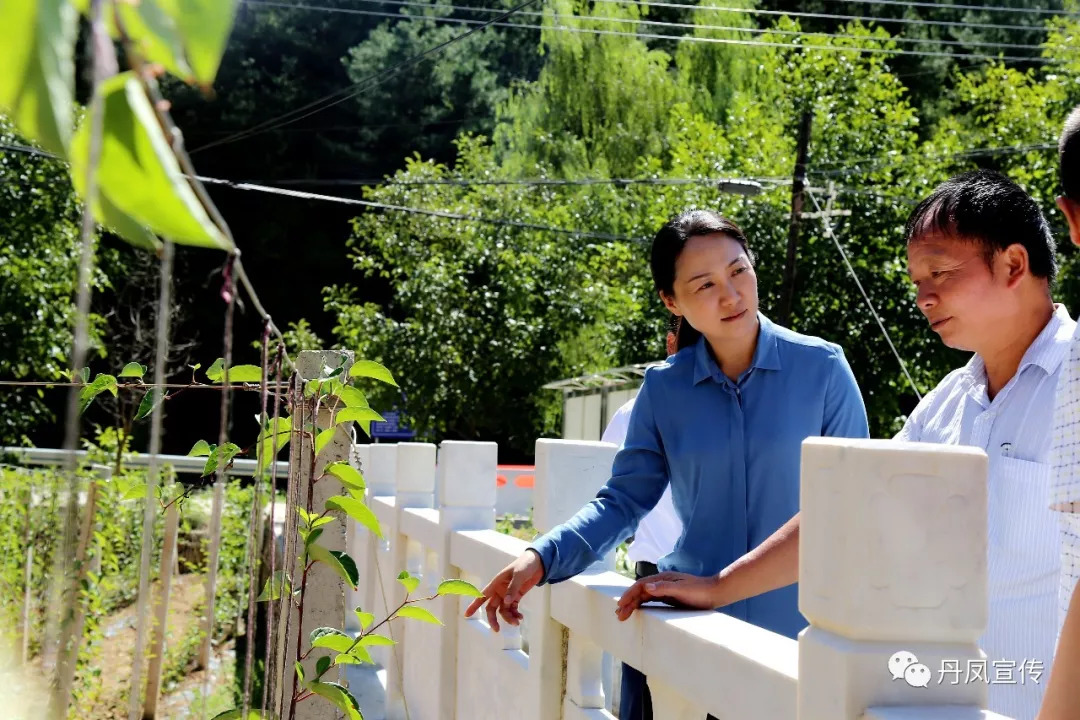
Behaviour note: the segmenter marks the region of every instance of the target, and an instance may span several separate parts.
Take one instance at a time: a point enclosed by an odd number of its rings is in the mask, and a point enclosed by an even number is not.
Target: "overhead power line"
[[[976,59],[1000,61],[1021,61],[1053,64],[1061,61],[1055,58],[1034,57],[894,49],[881,47],[864,47],[792,43],[752,40],[609,30],[558,25],[550,26],[521,23],[504,23],[461,18],[406,15],[408,14],[348,9],[349,14],[383,17],[402,20],[426,20],[437,23],[469,24],[524,29],[541,30],[587,34],[631,37],[639,39],[658,39],[679,42],[694,42],[759,47],[789,48],[816,51],[867,54],[880,54],[895,56],[943,57],[953,59]],[[626,20],[611,18],[591,18],[579,16],[548,16],[558,19],[572,19],[577,22],[617,22]],[[860,39],[869,42],[889,42],[892,38],[876,38],[868,36]],[[597,2],[625,2],[628,0],[593,0]],[[213,144],[220,144],[231,140],[227,139]],[[311,6],[297,6],[311,10]],[[258,4],[267,4],[260,0]]]
[[[1047,32],[1047,27],[1035,25],[997,24],[988,23],[928,20],[919,18],[891,18],[872,15],[852,15],[793,11],[769,10],[709,5],[700,5],[658,1],[652,2],[639,2],[639,0],[592,0],[597,3],[688,9],[692,10],[756,15],[797,17],[811,19],[851,20],[876,23],[889,23],[919,26],[957,27],[972,29],[987,29],[1018,30],[1036,32]]]
[[[833,2],[848,4],[891,6],[910,7],[921,7],[935,9],[950,9],[1025,14],[1060,16],[1075,16],[1078,14],[1073,11],[1043,8],[1017,8],[989,5],[978,5],[956,4],[929,2],[910,2],[906,0],[829,0]]]
[[[347,87],[324,96],[302,107],[270,119],[249,129],[241,131],[220,140],[213,141],[189,152],[189,154],[266,132],[311,116],[358,95],[371,87],[379,85],[394,77],[405,69],[476,33],[485,28],[502,21],[540,0],[526,0],[497,17],[481,23],[475,28],[436,45]]]
[[[739,26],[663,21],[620,17],[563,15],[534,11],[521,11],[517,15],[529,17],[551,17],[557,20],[569,19],[588,22],[608,22],[656,27],[698,30],[711,30],[759,35],[776,35],[800,38],[819,38],[882,41],[887,39],[850,34],[815,32]],[[979,47],[1039,51],[1043,48],[1039,45],[986,41],[969,41],[932,38],[912,38],[900,36],[892,36],[886,41],[904,44],[963,47]],[[357,0],[359,3],[448,10],[459,12],[486,13],[500,13],[505,11],[497,8],[460,6],[451,4],[435,4],[416,0]],[[343,8],[284,2],[277,0],[244,0],[250,5],[297,9],[333,13],[365,15],[367,11],[351,8]],[[402,17],[421,19],[429,17],[407,15]]]
[[[436,210],[376,202],[300,191],[257,184],[237,182],[225,179],[199,176],[199,180],[205,183],[223,185],[237,190],[254,191],[292,197],[299,199],[325,201],[414,214],[419,214],[447,219],[482,223],[577,236],[612,242],[631,242],[640,243],[648,239],[588,230],[572,229],[501,218],[493,218]]]

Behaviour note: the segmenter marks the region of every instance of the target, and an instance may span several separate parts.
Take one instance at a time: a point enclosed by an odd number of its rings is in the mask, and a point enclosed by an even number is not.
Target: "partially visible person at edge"
[[[1080,574],[1080,440],[1080,329],[1073,336],[1057,388],[1053,431],[1051,509],[1058,511],[1061,522],[1061,568],[1059,588],[1059,620],[1062,624],[1042,706],[1038,720],[1069,720],[1080,716],[1080,616],[1080,595],[1077,591],[1077,581]],[[1066,119],[1059,141],[1059,174],[1061,194],[1056,202],[1067,222],[1072,243],[1080,247],[1080,106],[1076,106]]]
[[[896,440],[982,447],[989,455],[988,542],[989,623],[979,643],[990,661],[1052,663],[1056,631],[1059,552],[1058,520],[1048,506],[1052,417],[1057,379],[1076,325],[1065,307],[1052,301],[1050,289],[1057,272],[1054,241],[1038,203],[1007,177],[988,171],[975,171],[950,178],[914,209],[906,225],[908,272],[917,289],[917,305],[946,346],[975,353],[967,364],[946,376],[915,408]],[[634,584],[619,601],[618,616],[624,620],[643,601],[653,598],[674,600],[693,607],[723,607],[798,582],[798,518],[797,514],[764,544],[717,573],[666,574]],[[1046,683],[1029,682],[1022,684],[990,683],[988,709],[1012,718],[1029,719],[1037,714]]]
[[[659,559],[672,551],[682,532],[682,525],[671,498],[671,488],[669,483],[655,507],[643,517],[637,527],[627,551],[627,558],[638,580],[658,573],[656,564]],[[630,665],[622,663],[619,707],[621,718],[651,717],[651,697],[644,674]],[[604,442],[609,442],[622,447],[625,439],[636,398],[632,398],[617,409],[600,439]],[[680,318],[672,314],[666,338],[666,352],[669,357],[677,352],[677,336]]]
[[[868,423],[859,388],[840,346],[778,326],[759,312],[754,260],[743,232],[731,221],[710,211],[690,210],[663,226],[652,241],[651,267],[654,283],[666,308],[682,318],[677,353],[665,363],[647,370],[634,406],[625,442],[615,457],[609,482],[573,518],[537,539],[520,557],[497,574],[464,613],[469,618],[485,605],[491,629],[499,631],[499,619],[516,626],[522,619],[518,602],[534,585],[565,581],[597,563],[633,532],[642,517],[656,505],[669,483],[683,530],[672,552],[659,559],[658,569],[714,574],[770,536],[798,509],[800,444],[808,436],[868,437]],[[793,639],[807,621],[798,610],[796,588],[785,588],[726,606],[723,612]]]

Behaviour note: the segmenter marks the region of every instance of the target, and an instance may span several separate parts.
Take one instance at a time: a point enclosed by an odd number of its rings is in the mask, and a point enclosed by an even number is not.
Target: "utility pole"
[[[778,323],[785,326],[790,322],[796,282],[796,253],[799,235],[799,222],[803,209],[807,159],[811,129],[812,113],[805,110],[800,121],[796,163],[793,176],[791,210],[786,258],[778,317]]]

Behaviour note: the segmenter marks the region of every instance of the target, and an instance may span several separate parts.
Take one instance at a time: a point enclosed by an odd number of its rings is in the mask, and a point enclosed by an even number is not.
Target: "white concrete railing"
[[[464,620],[465,598],[441,597],[430,608],[446,625],[442,627],[411,621],[392,624],[393,648],[379,647],[375,659],[386,668],[387,719],[434,720],[513,717],[517,720],[613,718],[602,680],[604,653],[637,667],[647,676],[658,719],[744,718],[817,720],[987,718],[985,684],[933,683],[921,688],[893,678],[887,663],[896,651],[909,651],[932,669],[943,659],[967,660],[982,657],[976,643],[986,621],[986,456],[979,450],[898,443],[814,438],[802,445],[800,609],[811,623],[796,642],[717,612],[649,608],[620,623],[615,616],[616,601],[630,581],[610,570],[610,558],[569,582],[534,588],[521,602],[524,624],[492,633],[484,616]],[[438,580],[460,576],[480,587],[525,549],[527,543],[494,531],[496,444],[446,441],[438,449],[426,443],[354,447],[369,486],[369,502],[385,532],[382,543],[363,530],[349,534],[362,579],[354,601],[380,618],[402,601],[404,590],[395,577],[402,568],[423,577],[419,592],[433,593]],[[541,533],[570,517],[606,482],[616,447],[606,443],[538,440],[533,522]]]

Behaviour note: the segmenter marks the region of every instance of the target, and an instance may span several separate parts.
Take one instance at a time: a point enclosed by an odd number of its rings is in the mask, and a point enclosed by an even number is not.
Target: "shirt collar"
[[[1063,304],[1055,303],[1054,312],[1044,328],[1027,349],[1016,372],[1017,376],[1027,367],[1033,365],[1040,367],[1048,375],[1053,374],[1060,366],[1067,355],[1074,332],[1078,326],[1072,319],[1067,309]],[[967,365],[967,372],[976,387],[986,384],[985,364],[981,356],[975,354]]]
[[[758,338],[754,356],[750,368],[769,370],[781,370],[781,364],[778,349],[777,327],[760,312],[758,312],[759,328]],[[697,342],[695,349],[695,364],[694,381],[695,385],[709,378],[723,379],[722,372],[709,351],[706,338],[702,336]]]

